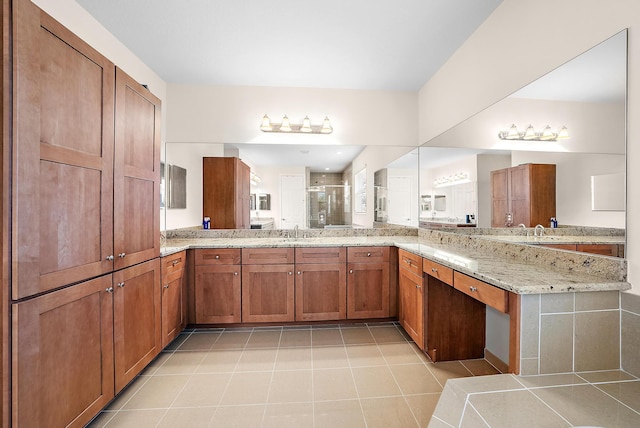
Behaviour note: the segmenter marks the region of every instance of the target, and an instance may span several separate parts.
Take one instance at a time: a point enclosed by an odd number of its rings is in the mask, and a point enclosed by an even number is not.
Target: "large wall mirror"
[[[556,216],[560,226],[581,226],[625,230],[624,193],[624,180],[606,180],[600,177],[625,177],[626,127],[626,84],[627,34],[624,30],[513,94],[440,135],[420,147],[420,167],[421,225],[434,218],[461,223],[463,215],[472,214],[478,227],[491,227],[491,192],[489,180],[490,171],[530,163],[548,163],[556,165]],[[547,126],[559,130],[564,126],[568,128],[569,138],[555,141],[511,140],[498,138],[499,131],[508,131],[513,124],[523,133],[529,125],[540,131]],[[436,211],[433,197],[446,194],[447,200],[455,198],[442,190],[447,189],[464,198],[461,203],[466,211]],[[594,202],[593,196],[616,195],[614,204],[606,204],[607,197]],[[465,182],[474,184],[467,191],[458,193],[454,189]],[[594,179],[598,187],[593,192]],[[476,198],[472,197],[474,185]]]
[[[381,169],[390,169],[392,180],[390,194],[392,199],[390,224],[417,227],[418,169],[418,148],[391,146],[260,144],[166,143],[165,148],[166,163],[188,170],[185,207],[178,209],[166,208],[162,214],[164,230],[197,227],[202,223],[202,157],[237,156],[251,167],[251,195],[271,195],[268,209],[260,204],[250,205],[252,222],[256,225],[267,225],[276,229],[291,229],[296,223],[301,228],[316,228],[327,229],[357,226],[372,227],[374,219],[374,173]],[[368,185],[356,190],[355,179],[359,172],[362,176],[362,182]],[[299,192],[286,183],[305,183]],[[359,198],[370,202],[358,205]],[[398,185],[409,182],[409,186]]]

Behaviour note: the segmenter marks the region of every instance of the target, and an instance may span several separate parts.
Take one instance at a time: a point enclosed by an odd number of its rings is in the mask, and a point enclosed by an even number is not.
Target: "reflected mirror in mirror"
[[[374,221],[381,226],[385,224],[409,227],[418,227],[418,215],[420,202],[419,198],[418,171],[418,158],[419,152],[417,147],[389,163],[374,173]]]
[[[445,150],[451,150],[451,160],[445,164],[452,174],[467,168],[471,181],[477,181],[477,225],[486,229],[491,226],[492,197],[489,176],[491,171],[529,163],[556,164],[556,216],[560,227],[567,226],[598,228],[610,235],[621,234],[624,241],[625,211],[601,211],[592,209],[592,176],[625,175],[626,130],[626,76],[627,34],[624,30],[506,98],[431,140],[420,148],[420,178],[422,195],[432,193],[433,174],[427,160]],[[499,132],[507,130],[513,123],[522,132],[531,124],[538,129],[548,125],[556,129],[566,125],[570,138],[556,141],[504,140],[498,137]],[[620,195],[624,201],[624,180],[606,182],[604,193]]]

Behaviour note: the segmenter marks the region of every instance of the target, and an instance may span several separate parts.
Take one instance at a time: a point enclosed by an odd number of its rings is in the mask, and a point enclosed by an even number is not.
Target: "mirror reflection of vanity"
[[[412,227],[424,227],[429,220],[466,224],[468,214],[476,234],[518,235],[519,231],[511,229],[490,229],[491,212],[489,174],[493,170],[529,163],[551,163],[557,165],[557,217],[560,231],[569,226],[576,226],[581,234],[589,234],[584,228],[598,228],[606,235],[617,235],[624,242],[625,215],[624,206],[602,206],[593,199],[594,195],[616,193],[618,202],[624,199],[624,189],[603,193],[600,184],[620,186],[620,177],[625,177],[626,63],[626,32],[622,32],[490,107],[480,112],[416,149],[405,147],[401,152],[405,154],[390,162],[384,151],[395,147],[380,147],[379,165],[367,164],[367,179],[371,184],[366,208],[375,222]],[[198,163],[203,156],[226,156],[225,144],[196,144],[168,143],[166,147],[166,162],[183,166],[190,170],[187,197],[197,197],[198,193],[192,189],[200,185],[197,170],[187,167]],[[568,140],[551,141],[501,140],[497,133],[507,130],[514,123],[522,133],[529,124],[539,128],[548,125],[556,129],[566,125],[570,135]],[[271,194],[271,210],[258,212],[260,216],[278,217],[277,209],[280,203],[278,174],[309,174],[304,163],[279,167],[277,174],[259,173],[262,178],[260,187],[251,191]],[[166,214],[167,229],[199,225],[198,217],[190,220],[183,210],[167,209]],[[383,169],[386,175],[386,185],[381,185],[373,175]],[[287,150],[287,146],[272,145],[271,150],[275,156]],[[345,177],[352,186],[355,170],[345,172]],[[618,177],[616,185],[599,177]],[[359,146],[351,159],[362,151],[372,149]],[[347,192],[345,198],[354,197],[353,192]],[[354,205],[345,199],[345,207]],[[395,205],[394,201],[410,201]]]
[[[625,158],[626,143],[625,128],[626,112],[626,31],[623,31],[501,101],[478,113],[420,147],[420,167],[421,195],[430,193],[422,190],[433,184],[433,177],[424,166],[433,152],[451,150],[451,161],[446,164],[450,173],[469,172],[470,180],[477,182],[477,225],[482,228],[490,228],[491,207],[489,171],[530,163],[555,164],[557,168],[556,185],[556,214],[560,228],[553,232],[564,232],[563,227],[576,226],[575,233],[582,235],[602,234],[616,242],[624,242],[625,217],[624,204],[624,192]],[[570,138],[555,141],[515,140],[503,140],[498,137],[499,131],[506,131],[513,123],[523,133],[529,124],[541,129],[548,124],[555,129],[568,128]],[[523,236],[522,243],[531,243],[525,232],[511,229],[486,230],[487,235],[511,235],[510,242],[518,242],[517,236]],[[599,201],[614,199],[617,204],[608,203],[604,208]],[[607,185],[593,187],[593,181]],[[546,229],[551,224],[543,224]]]

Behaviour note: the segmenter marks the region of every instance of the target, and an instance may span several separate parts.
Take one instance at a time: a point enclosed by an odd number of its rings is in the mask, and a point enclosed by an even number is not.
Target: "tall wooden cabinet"
[[[116,67],[115,92],[115,149],[113,190],[114,194],[114,268],[119,269],[139,263],[159,256],[160,248],[160,218],[159,214],[160,200],[160,100],[120,69]]]
[[[83,426],[160,351],[159,177],[160,157],[160,100],[96,51],[28,0],[12,0],[11,19],[3,20],[5,60],[10,61],[11,78],[3,83],[3,106],[11,99],[11,133],[2,140],[10,145],[12,171],[10,249],[12,315],[11,410],[12,426]]]
[[[516,227],[520,224],[524,224],[526,228],[538,225],[549,226],[550,218],[556,216],[556,166],[552,164],[525,164],[514,167],[491,171],[492,219],[492,227]]]
[[[211,217],[211,229],[241,229],[250,227],[250,168],[239,159],[232,157],[204,157],[203,162],[203,217]]]
[[[13,403],[13,427],[82,426],[86,423],[109,402],[114,395],[113,308],[112,294],[106,290],[113,290],[112,275],[107,275],[56,291],[13,305]]]
[[[19,299],[113,271],[113,184],[115,71],[113,64],[30,2],[14,0],[14,131],[13,152],[14,174],[13,215],[13,273],[12,299]]]

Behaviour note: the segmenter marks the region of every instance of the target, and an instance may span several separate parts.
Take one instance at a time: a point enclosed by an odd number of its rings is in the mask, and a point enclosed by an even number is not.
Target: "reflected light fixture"
[[[536,131],[532,125],[529,125],[524,132],[519,132],[515,124],[512,124],[507,130],[501,131],[498,134],[499,138],[503,140],[517,140],[540,141],[555,141],[569,138],[568,130],[566,126],[562,127],[559,132],[554,132],[552,128],[548,125],[543,128],[540,132]]]
[[[297,124],[291,123],[287,115],[284,115],[281,123],[272,123],[267,114],[265,114],[262,119],[260,129],[264,132],[293,133],[324,134],[329,134],[333,132],[333,129],[327,116],[321,125],[313,125],[307,115],[303,120],[301,124]]]

